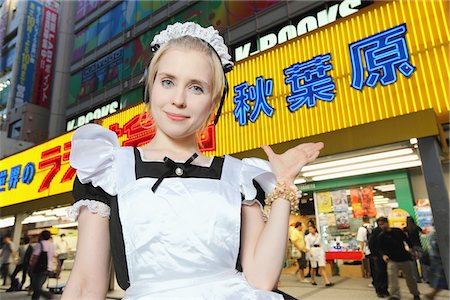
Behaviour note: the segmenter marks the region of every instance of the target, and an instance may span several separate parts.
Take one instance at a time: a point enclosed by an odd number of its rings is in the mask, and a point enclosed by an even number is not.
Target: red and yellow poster
[[[373,189],[372,185],[367,187],[358,189],[350,189],[352,207],[353,211],[353,215],[355,218],[362,217],[366,215],[370,217],[376,217],[376,210],[375,205],[373,199]]]

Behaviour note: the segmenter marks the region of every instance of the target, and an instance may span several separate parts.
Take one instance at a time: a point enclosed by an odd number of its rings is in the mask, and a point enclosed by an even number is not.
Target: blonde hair
[[[222,65],[218,56],[215,52],[213,48],[204,41],[198,38],[190,36],[184,36],[170,40],[159,49],[157,51],[152,59],[147,71],[148,73],[145,84],[145,94],[150,100],[149,102],[144,105],[144,109],[140,116],[140,123],[143,124],[147,123],[151,117],[150,108],[151,101],[150,97],[152,88],[158,71],[160,61],[164,54],[171,49],[179,48],[198,51],[205,54],[208,58],[211,66],[212,75],[212,90],[211,88],[212,102],[211,109],[205,121],[199,131],[198,134],[202,132],[208,125],[211,119],[212,114],[216,109],[221,99],[225,83],[225,78]]]

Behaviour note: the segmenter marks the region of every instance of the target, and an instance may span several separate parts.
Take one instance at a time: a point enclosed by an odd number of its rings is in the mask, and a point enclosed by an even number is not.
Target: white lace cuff
[[[89,210],[92,213],[100,215],[101,217],[105,217],[109,219],[110,213],[110,207],[104,203],[99,201],[93,200],[80,200],[75,203],[69,208],[67,209],[67,213],[69,217],[77,221],[81,207],[86,206]]]

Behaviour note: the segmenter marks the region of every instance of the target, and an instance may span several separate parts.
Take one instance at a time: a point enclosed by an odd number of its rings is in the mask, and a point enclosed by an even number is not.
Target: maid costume
[[[77,218],[81,206],[86,206],[90,212],[109,218],[111,250],[118,283],[125,292],[125,299],[221,299],[260,300],[283,299],[281,295],[273,292],[256,289],[248,283],[243,273],[236,270],[240,244],[241,205],[251,205],[256,202],[262,207],[264,194],[274,189],[276,181],[267,161],[255,158],[239,160],[230,156],[212,157],[208,167],[195,165],[195,156],[185,162],[175,162],[166,157],[163,161],[146,161],[140,149],[131,147],[120,147],[116,134],[96,124],[88,124],[78,129],[72,137],[71,164],[77,171],[73,192],[75,201],[70,210],[71,217]]]

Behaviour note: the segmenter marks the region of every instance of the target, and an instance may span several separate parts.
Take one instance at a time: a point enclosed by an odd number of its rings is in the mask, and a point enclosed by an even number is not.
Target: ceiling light
[[[51,227],[58,228],[63,228],[74,227],[78,226],[78,222],[70,222],[72,223],[67,223],[54,225]]]
[[[421,165],[421,161],[417,160],[417,161],[406,162],[402,163],[387,165],[370,168],[356,170],[336,173],[312,177],[312,181],[318,181],[331,179],[338,178],[347,177],[365,174],[380,172],[392,170],[401,169],[419,166]]]
[[[301,184],[306,182],[307,181],[303,178],[298,178],[294,180],[294,184]]]
[[[373,160],[382,159],[399,156],[411,154],[414,152],[411,148],[404,148],[406,149],[401,149],[372,154],[355,157],[344,159],[333,161],[323,163],[319,163],[306,166],[302,169],[303,172],[339,166],[369,161]]]
[[[341,172],[367,168],[385,165],[389,165],[403,162],[414,161],[419,159],[415,153],[410,155],[403,156],[392,158],[386,159],[367,162],[363,163],[344,166],[334,168],[330,168],[308,172],[301,174],[305,177],[313,177],[315,176]]]
[[[13,226],[15,222],[15,217],[10,217],[6,218],[0,219],[0,228],[4,228]]]
[[[395,184],[386,184],[388,185],[375,186],[374,188],[383,192],[391,191],[395,191]]]

